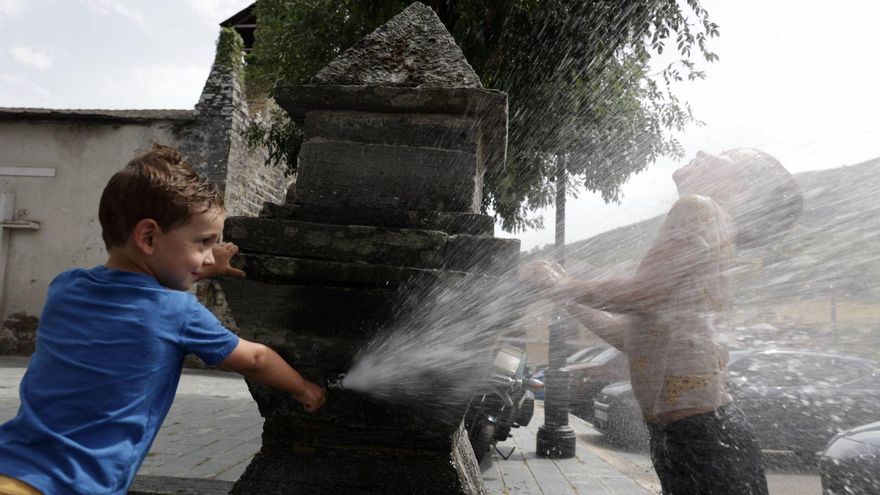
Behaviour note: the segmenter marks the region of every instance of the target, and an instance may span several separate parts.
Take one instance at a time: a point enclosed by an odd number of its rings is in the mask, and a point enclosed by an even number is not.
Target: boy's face
[[[159,282],[166,287],[178,290],[189,290],[195,281],[198,273],[206,266],[215,264],[211,249],[219,241],[226,215],[220,208],[212,208],[200,213],[193,213],[188,222],[181,226],[166,232],[158,231],[153,238],[154,251],[149,261],[152,271]]]

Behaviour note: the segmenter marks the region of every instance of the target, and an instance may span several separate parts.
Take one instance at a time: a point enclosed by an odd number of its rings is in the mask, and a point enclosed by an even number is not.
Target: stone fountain
[[[516,266],[519,240],[494,238],[494,219],[480,213],[483,174],[504,167],[507,137],[507,96],[484,88],[440,20],[429,7],[416,2],[331,62],[308,85],[280,87],[275,99],[305,131],[295,189],[284,205],[267,204],[260,217],[229,217],[224,236],[242,249],[236,261],[249,274],[246,280],[225,280],[221,283],[241,336],[268,344],[309,379],[318,382],[348,370],[359,349],[392,320],[402,287],[439,283],[472,273],[493,278]],[[261,449],[233,489],[234,494],[427,493],[482,493],[481,475],[460,421],[440,422],[424,410],[375,400],[352,392],[332,393],[323,410],[310,415],[284,393],[248,383],[265,421]],[[451,404],[443,413],[461,419],[465,407]]]

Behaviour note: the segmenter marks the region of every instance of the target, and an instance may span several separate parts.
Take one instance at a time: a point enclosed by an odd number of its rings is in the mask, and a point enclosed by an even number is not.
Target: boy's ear
[[[154,251],[154,246],[155,236],[162,231],[156,221],[148,218],[139,221],[135,226],[132,233],[132,239],[134,244],[138,251],[145,255],[152,255]]]

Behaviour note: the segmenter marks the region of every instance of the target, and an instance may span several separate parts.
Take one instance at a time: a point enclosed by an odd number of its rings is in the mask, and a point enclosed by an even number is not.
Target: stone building
[[[75,267],[92,267],[107,260],[98,217],[98,202],[103,188],[109,178],[137,153],[148,150],[155,143],[179,147],[200,174],[208,176],[223,188],[229,215],[257,215],[265,201],[282,203],[291,180],[281,169],[265,166],[266,150],[247,148],[242,133],[251,120],[262,116],[266,102],[246,102],[241,80],[241,40],[231,28],[222,31],[215,60],[198,103],[190,110],[67,110],[24,108],[0,108],[0,181],[2,224],[0,231],[0,319],[6,323],[0,334],[0,351],[27,353],[27,343],[18,342],[13,333],[22,337],[35,327],[50,282],[61,271]]]

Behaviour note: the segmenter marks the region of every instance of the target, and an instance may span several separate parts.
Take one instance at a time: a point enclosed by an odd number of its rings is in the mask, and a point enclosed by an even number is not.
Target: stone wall
[[[227,170],[225,184],[226,200],[229,215],[248,216],[257,216],[266,202],[277,204],[284,203],[288,187],[293,181],[293,177],[286,177],[281,167],[266,165],[267,152],[266,148],[250,149],[244,141],[243,133],[251,119],[247,112],[247,103],[242,101],[235,108],[230,131],[230,148],[227,160]],[[266,115],[274,104],[270,101],[266,109],[260,112],[260,116]]]
[[[256,216],[261,210],[264,202],[283,203],[292,178],[284,176],[282,168],[265,165],[267,152],[264,148],[250,149],[242,135],[252,121],[265,119],[275,104],[270,101],[260,101],[251,106],[246,98],[242,80],[240,52],[226,53],[219,49],[224,46],[237,47],[237,43],[225,41],[230,37],[237,39],[238,35],[232,29],[223,29],[218,46],[218,52],[195,110],[197,125],[181,143],[184,152],[192,161],[198,172],[219,184],[224,189],[228,216]]]

